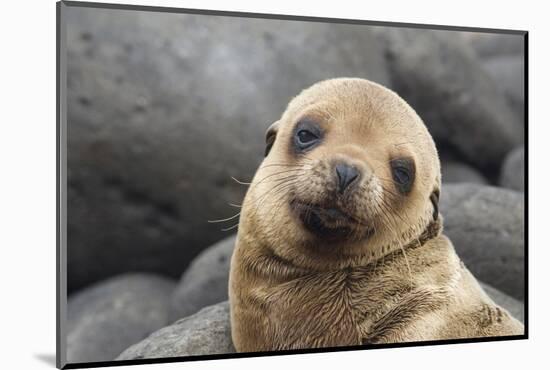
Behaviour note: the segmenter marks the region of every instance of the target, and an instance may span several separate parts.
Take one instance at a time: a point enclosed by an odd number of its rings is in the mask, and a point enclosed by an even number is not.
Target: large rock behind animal
[[[524,53],[525,39],[525,35],[521,34],[499,33],[461,32],[461,36],[472,46],[478,56],[483,60],[484,60],[496,57],[511,56],[522,56]]]
[[[411,104],[423,119],[440,147],[448,147],[461,154],[462,158],[480,168],[497,171],[504,157],[510,150],[523,142],[523,125],[509,105],[505,96],[485,70],[472,49],[458,34],[447,31],[440,31],[396,28],[388,29],[380,29],[380,36],[386,43],[392,82],[396,91]]]
[[[103,281],[87,288],[68,298],[67,327],[67,360],[72,363],[83,362],[111,361],[123,350],[132,344],[143,339],[149,334],[169,323],[169,315],[170,297],[175,286],[175,282],[158,276],[147,274],[127,274]]]
[[[518,299],[523,300],[524,296],[524,194],[506,189],[472,184],[445,184],[442,189],[440,207],[444,220],[444,232],[453,243],[459,255],[468,267],[477,278]]]
[[[206,249],[196,257],[182,276],[178,285],[174,292],[172,299],[171,319],[175,320],[195,313],[202,308],[228,299],[228,279],[230,262],[232,253],[235,246],[236,236],[234,235],[219,242]]]
[[[448,160],[446,161],[442,160],[441,167],[442,183],[468,183],[487,184],[487,180],[481,172],[470,166],[464,163],[456,161],[452,161]]]
[[[231,331],[229,311],[229,305],[227,301],[203,309],[194,315],[180,320],[171,325],[159,330],[140,342],[127,349],[118,356],[116,360],[130,360],[148,358],[164,358],[184,356],[194,356],[231,353],[235,352],[231,337]]]
[[[502,166],[500,177],[500,184],[501,186],[519,191],[524,191],[525,183],[525,170],[524,147],[522,146],[514,150],[507,155]]]
[[[511,56],[497,57],[484,61],[483,66],[486,71],[493,79],[498,88],[502,91],[507,98],[510,105],[516,113],[518,121],[524,123],[525,100],[524,97],[525,86],[524,79],[524,55],[518,55],[516,56]]]
[[[516,111],[519,122],[523,122],[524,108],[524,85],[525,35],[521,34],[502,34],[488,33],[462,32],[463,39],[472,46],[482,63],[483,67],[492,78],[496,85],[506,96],[512,108]]]
[[[154,271],[177,277],[200,250],[223,237],[219,227],[208,224],[207,220],[227,217],[233,212],[225,202],[240,202],[245,188],[232,182],[231,176],[244,180],[251,179],[262,158],[265,129],[281,115],[288,101],[303,89],[320,80],[344,76],[363,77],[389,85],[382,48],[366,26],[137,11],[91,9],[67,7],[68,98],[68,214],[68,282],[70,291],[102,278],[128,270]]]

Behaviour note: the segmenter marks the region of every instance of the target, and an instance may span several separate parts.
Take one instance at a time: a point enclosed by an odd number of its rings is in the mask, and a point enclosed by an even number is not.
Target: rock
[[[86,362],[111,361],[124,349],[142,339],[155,330],[164,326],[169,322],[169,313],[170,297],[176,283],[163,277],[147,274],[128,274],[112,278],[89,287],[69,297],[68,301],[67,326],[67,362]]]
[[[231,338],[229,310],[229,303],[226,301],[203,309],[196,314],[180,320],[173,324],[163,328],[150,335],[149,337],[127,349],[118,356],[117,360],[130,360],[146,358],[161,358],[232,353],[235,352]]]
[[[218,225],[208,224],[207,220],[228,217],[235,211],[225,204],[242,200],[245,188],[231,180],[232,176],[245,181],[251,179],[263,155],[265,129],[279,118],[290,99],[304,88],[322,79],[346,76],[363,77],[388,85],[389,81],[382,49],[377,38],[363,25],[352,25],[121,10],[67,7],[68,195],[68,245],[68,290],[72,291],[98,280],[126,271],[148,271],[179,277],[193,257],[206,247],[226,236]]]
[[[461,33],[464,38],[473,48],[477,52],[475,53],[483,59],[499,56],[508,56],[512,55],[517,56],[524,56],[524,35],[510,34],[483,33],[467,32],[463,32]]]
[[[524,303],[517,300],[486,284],[480,282],[480,284],[485,291],[489,296],[495,303],[509,311],[511,315],[523,323],[524,321]]]
[[[517,299],[524,300],[524,194],[513,191],[495,187],[470,184],[444,184],[441,193],[440,209],[444,219],[444,234],[448,236],[454,245],[458,254],[475,277],[512,296]]]
[[[443,183],[466,183],[487,184],[487,180],[479,171],[472,167],[466,164],[454,161],[444,161],[441,163],[442,179]]]
[[[523,142],[523,128],[504,96],[484,69],[474,52],[457,34],[446,31],[439,31],[397,28],[384,28],[380,33],[380,37],[386,41],[388,61],[392,83],[395,89],[421,116],[439,145],[450,145],[468,162],[482,169],[497,169],[507,152]]]
[[[504,187],[512,189],[523,192],[524,190],[525,172],[524,147],[522,146],[514,150],[507,155],[504,161],[501,172],[500,185]]]
[[[183,275],[172,297],[172,312],[171,316],[173,320],[188,316],[195,313],[202,308],[228,299],[228,280],[231,256],[235,245],[236,236],[234,235],[223,240],[206,249],[195,258]]]
[[[518,117],[523,123],[524,117],[524,104],[525,106],[524,93],[525,86],[524,81],[524,55],[518,55],[516,56],[508,56],[491,58],[483,62],[483,67],[493,79],[498,88],[505,94]]]

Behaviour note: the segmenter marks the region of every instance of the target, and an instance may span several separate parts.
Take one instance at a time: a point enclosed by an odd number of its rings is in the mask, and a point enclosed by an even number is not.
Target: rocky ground
[[[205,221],[227,217],[233,211],[226,203],[239,203],[246,188],[231,181],[231,177],[249,180],[262,158],[264,130],[279,117],[289,99],[305,87],[321,79],[346,76],[369,78],[394,89],[418,111],[436,140],[442,163],[441,209],[446,231],[466,265],[483,283],[488,295],[523,321],[524,279],[524,120],[523,41],[521,36],[420,30],[282,21],[69,8],[68,25],[68,288],[68,361],[79,362],[224,353],[233,351],[230,336],[227,299],[227,277],[234,238]]]

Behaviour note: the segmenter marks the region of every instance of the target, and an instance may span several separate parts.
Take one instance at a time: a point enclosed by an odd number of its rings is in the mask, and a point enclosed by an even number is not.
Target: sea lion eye
[[[392,176],[396,186],[399,191],[404,194],[409,193],[411,189],[414,181],[415,173],[415,168],[414,163],[412,159],[404,158],[399,159],[395,159],[390,162],[391,164]]]
[[[295,147],[298,151],[303,151],[307,149],[311,148],[321,141],[322,137],[322,132],[320,128],[317,123],[313,121],[308,119],[303,120],[299,121],[295,128],[294,133],[294,137],[293,139]]]
[[[400,184],[406,184],[410,181],[410,177],[407,169],[402,167],[398,167],[393,169],[393,174],[394,180]]]
[[[297,133],[297,137],[300,143],[305,144],[307,144],[313,141],[318,139],[318,137],[310,131],[302,129],[304,130],[301,130]]]

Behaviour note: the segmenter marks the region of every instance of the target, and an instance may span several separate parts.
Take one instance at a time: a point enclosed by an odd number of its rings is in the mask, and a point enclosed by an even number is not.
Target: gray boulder
[[[504,187],[523,192],[524,191],[525,171],[524,151],[524,147],[519,147],[512,151],[507,155],[505,159],[501,170],[500,185]]]
[[[524,90],[525,86],[524,81],[524,55],[518,55],[516,56],[508,56],[491,58],[483,62],[483,67],[492,78],[497,86],[506,96],[511,106],[516,113],[519,120],[523,123],[524,115]]]
[[[393,86],[396,91],[411,104],[423,119],[438,144],[449,147],[460,153],[465,160],[483,169],[497,169],[505,156],[512,148],[523,143],[523,128],[504,96],[484,69],[471,47],[456,34],[448,31],[440,31],[412,29],[384,29],[380,33],[380,37],[386,41],[388,62]]]
[[[231,180],[232,176],[245,181],[252,177],[263,155],[265,129],[279,118],[289,100],[303,89],[320,80],[344,76],[363,77],[389,85],[382,47],[366,26],[122,10],[67,7],[68,188],[68,237],[70,248],[68,259],[69,292],[103,278],[127,271],[149,271],[179,277],[189,262],[204,248],[225,236],[216,225],[208,224],[207,220],[227,217],[234,211],[225,204],[241,200],[245,189]]]
[[[176,283],[164,278],[148,274],[126,274],[98,283],[69,297],[68,301],[67,324],[67,360],[72,363],[83,362],[111,361],[124,349],[142,339],[155,330],[164,326],[169,322],[169,315],[170,297]]]
[[[234,235],[223,240],[206,249],[195,258],[183,275],[172,297],[172,311],[171,316],[173,320],[188,316],[196,312],[202,308],[228,299],[228,280],[231,256],[235,245],[236,236]]]
[[[452,161],[444,161],[441,163],[442,181],[445,183],[466,183],[487,184],[487,179],[476,169],[466,164],[460,162]]]
[[[489,297],[497,304],[507,310],[513,317],[524,323],[524,303],[516,299],[509,296],[494,288],[489,285],[480,282],[480,284]]]
[[[467,42],[472,46],[478,56],[484,59],[500,56],[508,56],[512,55],[517,56],[522,56],[524,53],[524,35],[510,34],[483,33],[467,32],[463,32],[462,35]]]
[[[203,309],[196,314],[180,320],[169,326],[163,328],[150,335],[149,337],[127,349],[118,356],[116,360],[130,360],[148,358],[161,358],[233,353],[235,350],[232,344],[229,311],[229,303],[226,301]]]
[[[454,244],[458,254],[476,277],[515,298],[522,300],[524,299],[524,194],[513,191],[495,187],[470,184],[444,184],[441,193],[440,209],[444,219],[444,232]]]

